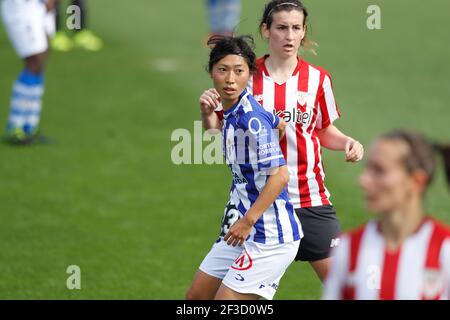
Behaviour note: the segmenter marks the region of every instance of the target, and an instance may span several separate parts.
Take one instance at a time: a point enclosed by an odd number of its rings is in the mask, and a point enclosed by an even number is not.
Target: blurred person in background
[[[102,49],[103,45],[103,41],[90,30],[87,27],[87,7],[84,0],[71,0],[69,3],[70,6],[76,6],[79,8],[80,16],[80,29],[75,29],[73,37],[71,39],[64,28],[64,24],[61,20],[61,12],[66,13],[66,8],[62,12],[60,0],[56,0],[56,33],[51,42],[52,49],[64,52],[70,51],[74,47],[79,47],[91,51],[98,51]]]
[[[207,38],[209,39],[212,36],[216,35],[231,36],[234,30],[238,25],[241,11],[241,0],[206,0],[206,4],[209,26],[210,33]]]
[[[17,54],[24,62],[24,67],[17,78],[12,89],[10,104],[10,108],[6,130],[6,141],[15,144],[27,144],[40,141],[41,136],[37,134],[39,126],[44,90],[44,69],[48,54],[48,45],[49,37],[53,35],[55,31],[54,20],[55,0],[2,0],[1,5],[2,20],[7,34]]]
[[[360,182],[368,210],[376,214],[376,218],[357,230],[342,236],[340,245],[335,249],[330,274],[325,283],[323,299],[403,300],[415,299],[450,299],[450,229],[442,223],[424,213],[423,204],[425,194],[434,177],[437,165],[436,152],[443,155],[448,182],[450,183],[450,146],[434,146],[421,135],[415,132],[397,130],[383,135],[376,139],[370,150],[365,168],[360,178]]]

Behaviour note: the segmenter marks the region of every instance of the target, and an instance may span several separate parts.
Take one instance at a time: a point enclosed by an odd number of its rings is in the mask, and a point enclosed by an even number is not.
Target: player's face
[[[243,57],[236,55],[227,55],[215,64],[212,69],[211,74],[215,88],[219,94],[224,108],[228,108],[238,101],[240,95],[246,87],[250,77],[250,72],[249,67],[246,61]]]
[[[271,54],[275,55],[281,58],[286,59],[293,56],[297,56],[302,40],[305,36],[306,28],[304,24],[304,16],[303,12],[296,10],[292,10],[290,11],[282,11],[274,13],[272,17],[273,21],[269,30],[264,23],[261,31],[263,35],[268,41]]]
[[[380,214],[388,214],[397,210],[405,206],[405,204],[410,202],[412,197],[417,194],[417,187],[412,176],[406,169],[401,160],[408,151],[407,147],[404,142],[388,140],[378,140],[372,147],[368,156],[366,165],[364,170],[360,177],[360,184],[362,188],[367,206],[370,211]]]

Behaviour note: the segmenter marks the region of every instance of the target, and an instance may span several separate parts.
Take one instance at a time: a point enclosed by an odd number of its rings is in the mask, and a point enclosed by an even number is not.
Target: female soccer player
[[[424,195],[434,176],[436,167],[436,159],[432,145],[421,134],[405,131],[394,131],[377,138],[369,154],[365,170],[360,177],[360,181],[368,209],[377,214],[377,218],[361,228],[342,237],[340,246],[335,249],[330,275],[325,284],[324,299],[403,299],[450,299],[450,229],[438,221],[424,214],[423,207]],[[447,176],[450,184],[450,146],[435,148],[441,151],[445,151]]]
[[[44,80],[43,76],[44,66],[47,59],[48,37],[54,33],[54,0],[5,0],[1,3],[2,18],[8,35],[17,53],[25,61],[25,67],[15,82],[12,91],[9,116],[6,131],[6,137],[10,142],[21,144],[35,142],[39,123],[42,104],[42,98],[44,91]]]
[[[231,256],[224,257],[221,252],[213,249],[208,255],[210,260],[217,259],[216,269],[220,268],[223,272],[219,277],[221,282],[214,299],[272,299],[279,285],[280,280],[288,266],[295,258],[302,235],[300,225],[289,200],[286,188],[289,176],[279,144],[276,129],[280,122],[279,118],[264,110],[246,89],[248,81],[255,68],[255,56],[250,45],[251,37],[214,37],[207,43],[214,46],[210,54],[209,71],[216,90],[220,96],[224,113],[223,126],[223,146],[226,162],[232,173],[232,188],[231,197],[241,217],[229,230],[223,239],[228,245],[239,249],[231,252]]]
[[[277,115],[287,122],[286,133],[281,142],[281,147],[286,160],[290,178],[288,186],[289,195],[302,225],[304,233],[296,260],[309,261],[322,282],[328,271],[330,260],[330,247],[339,244],[337,237],[340,231],[340,227],[330,200],[330,195],[324,183],[325,176],[321,156],[321,147],[345,152],[345,159],[349,162],[357,162],[363,158],[363,147],[358,141],[342,133],[333,123],[340,115],[333,94],[330,75],[323,69],[310,64],[298,56],[299,47],[307,48],[312,44],[307,38],[307,10],[299,0],[286,1],[272,0],[265,6],[260,25],[261,34],[268,42],[270,54],[257,60],[257,69],[248,83],[248,89],[265,109]],[[204,129],[219,129],[222,124],[222,114],[219,95],[213,88],[204,92],[200,98],[200,108]],[[211,264],[206,261],[198,274],[197,280],[189,292],[191,297],[211,299],[204,287],[213,288],[216,282],[214,270],[206,268]],[[234,204],[228,203],[223,220],[222,231],[236,219]],[[217,250],[233,250],[226,246],[217,246]]]

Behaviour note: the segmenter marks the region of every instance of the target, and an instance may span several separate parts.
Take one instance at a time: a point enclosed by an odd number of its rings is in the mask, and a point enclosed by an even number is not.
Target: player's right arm
[[[205,91],[203,93],[200,97],[199,101],[200,105],[200,110],[203,126],[205,130],[214,129],[220,130],[222,126],[222,121],[216,113],[215,110],[220,104],[220,97],[216,90],[212,88]]]

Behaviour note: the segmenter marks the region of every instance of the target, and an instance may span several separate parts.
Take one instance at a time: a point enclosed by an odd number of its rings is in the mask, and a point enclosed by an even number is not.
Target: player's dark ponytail
[[[430,185],[434,178],[437,165],[436,153],[440,154],[443,156],[447,182],[450,186],[450,144],[442,144],[432,143],[423,135],[417,132],[408,130],[395,130],[381,136],[381,139],[403,141],[408,147],[408,152],[403,157],[402,161],[407,171],[412,173],[416,170],[422,170],[427,174],[428,178],[427,184]]]
[[[437,152],[442,155],[443,161],[444,166],[446,175],[447,182],[450,186],[450,144],[434,144],[434,147]]]

